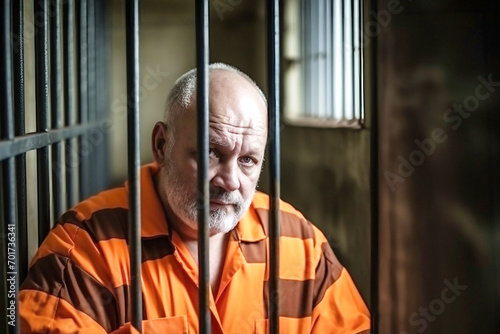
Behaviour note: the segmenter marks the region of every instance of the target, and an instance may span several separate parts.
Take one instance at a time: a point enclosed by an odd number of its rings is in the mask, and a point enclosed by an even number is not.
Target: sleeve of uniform
[[[32,261],[27,278],[21,287],[19,295],[19,313],[22,333],[107,333],[117,329],[124,323],[123,315],[119,315],[117,304],[117,291],[113,286],[110,271],[98,246],[87,231],[77,224],[69,223],[57,224],[51,231],[40,247]]]
[[[311,333],[319,334],[322,333],[370,333],[370,316],[367,308],[355,285],[346,269],[340,264],[324,236],[319,230],[315,229],[316,238],[315,255],[317,263],[315,276],[312,321],[312,326]]]

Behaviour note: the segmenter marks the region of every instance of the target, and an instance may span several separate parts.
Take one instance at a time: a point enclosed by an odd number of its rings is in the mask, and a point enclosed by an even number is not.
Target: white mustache
[[[225,203],[234,205],[238,207],[241,207],[243,203],[243,199],[242,198],[238,193],[234,192],[228,192],[223,189],[219,188],[211,188],[210,191],[210,199],[213,200],[217,200],[221,201]]]

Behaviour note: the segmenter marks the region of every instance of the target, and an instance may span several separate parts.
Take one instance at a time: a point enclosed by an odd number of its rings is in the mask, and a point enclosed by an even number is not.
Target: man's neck
[[[215,298],[222,274],[227,247],[231,232],[227,233],[221,233],[214,235],[209,238],[208,254],[209,258],[209,270],[210,284]],[[186,240],[183,240],[191,255],[197,264],[199,264],[198,257],[198,240],[194,239],[190,239]]]

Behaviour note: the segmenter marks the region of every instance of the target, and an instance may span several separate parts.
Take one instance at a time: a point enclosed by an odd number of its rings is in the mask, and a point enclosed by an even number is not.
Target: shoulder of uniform
[[[62,225],[70,224],[75,225],[87,231],[96,241],[114,238],[126,238],[128,214],[128,202],[126,189],[123,187],[113,189],[104,191],[85,200],[79,203],[62,215],[57,224]]]
[[[128,203],[127,192],[124,186],[112,189],[103,191],[84,200],[73,207],[70,211],[78,212],[83,219],[89,219],[95,212],[107,209],[119,208],[128,209]]]
[[[312,223],[307,220],[301,212],[296,209],[290,204],[282,200],[281,199],[280,204],[281,234],[280,236],[304,239],[315,238],[316,232],[315,228]],[[269,195],[261,192],[256,192],[252,205],[264,226],[266,235],[268,235],[269,213]]]
[[[254,196],[252,203],[252,206],[257,209],[263,209],[269,211],[270,205],[269,201],[270,197],[268,194],[258,191],[257,191]],[[303,214],[294,207],[289,203],[283,200],[280,200],[280,211],[288,213],[295,215],[299,219],[305,219]]]

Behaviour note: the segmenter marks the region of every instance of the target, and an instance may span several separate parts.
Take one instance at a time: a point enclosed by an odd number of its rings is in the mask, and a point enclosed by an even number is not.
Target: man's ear
[[[152,133],[152,152],[155,160],[159,165],[163,165],[165,158],[166,148],[168,144],[169,139],[167,127],[165,123],[160,121],[155,124]]]

